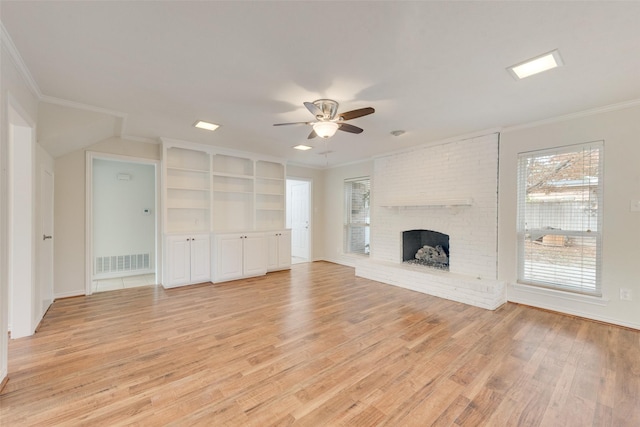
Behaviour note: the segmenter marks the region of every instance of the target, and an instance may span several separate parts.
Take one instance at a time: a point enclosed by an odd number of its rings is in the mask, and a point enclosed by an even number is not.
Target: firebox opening
[[[434,231],[428,230],[410,230],[402,232],[403,254],[403,262],[411,264],[417,264],[449,271],[449,255],[450,251],[449,244],[449,235]]]

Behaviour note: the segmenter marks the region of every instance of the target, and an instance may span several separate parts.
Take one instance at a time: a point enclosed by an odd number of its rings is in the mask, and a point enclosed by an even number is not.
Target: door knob
[[[43,241],[48,239],[52,239],[52,235],[44,235],[43,233]]]

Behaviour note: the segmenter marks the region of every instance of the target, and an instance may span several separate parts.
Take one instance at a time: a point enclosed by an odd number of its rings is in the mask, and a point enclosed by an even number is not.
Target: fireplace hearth
[[[450,252],[449,241],[449,235],[435,231],[419,229],[421,230],[410,230],[402,232],[403,262],[409,264],[421,265],[427,267],[448,271],[449,269],[449,256]]]

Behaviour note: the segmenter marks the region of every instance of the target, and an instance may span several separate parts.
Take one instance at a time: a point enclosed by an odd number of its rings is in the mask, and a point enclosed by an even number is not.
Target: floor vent
[[[144,253],[142,254],[123,255],[100,257],[96,257],[95,262],[95,274],[126,272],[142,270],[148,270],[151,268],[150,261],[150,253]]]

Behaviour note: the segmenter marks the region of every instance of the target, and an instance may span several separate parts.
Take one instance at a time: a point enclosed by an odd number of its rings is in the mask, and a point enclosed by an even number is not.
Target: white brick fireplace
[[[372,184],[371,241],[370,259],[358,262],[355,275],[489,309],[495,309],[506,301],[505,284],[496,280],[497,274],[497,211],[498,133],[480,137],[419,148],[411,151],[382,157],[375,160]],[[430,230],[449,235],[449,272],[418,265],[402,264],[402,232],[416,229]]]

